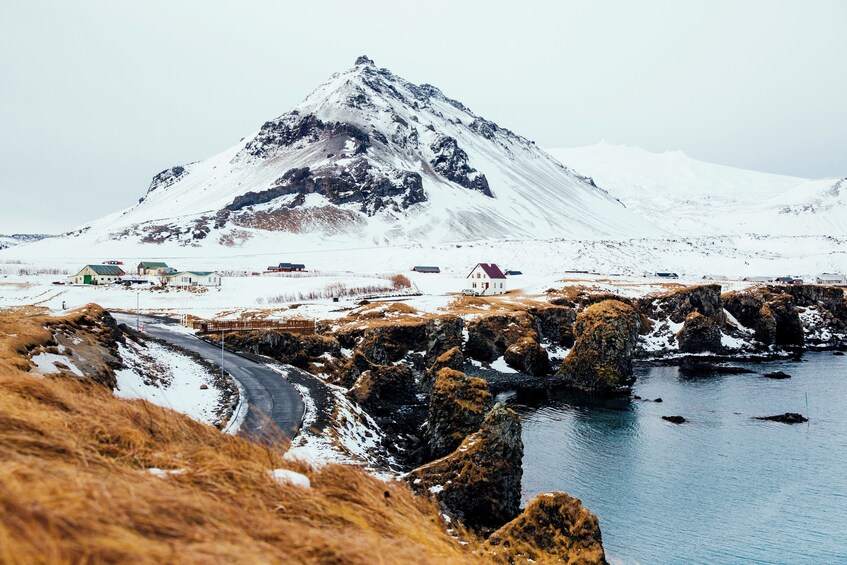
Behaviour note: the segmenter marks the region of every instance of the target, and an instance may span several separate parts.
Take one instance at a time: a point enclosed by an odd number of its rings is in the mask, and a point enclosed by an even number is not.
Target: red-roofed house
[[[507,284],[507,277],[496,264],[478,263],[470,273],[467,278],[470,283],[470,288],[476,291],[481,295],[488,295],[503,294],[508,291]]]

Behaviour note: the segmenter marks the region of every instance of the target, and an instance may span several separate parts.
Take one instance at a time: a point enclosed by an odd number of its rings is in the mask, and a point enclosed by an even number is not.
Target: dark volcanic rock
[[[724,374],[751,374],[756,371],[742,367],[728,365],[695,359],[685,359],[679,364],[679,369],[682,374],[693,376]]]
[[[756,340],[767,346],[802,346],[804,342],[803,327],[793,297],[788,294],[774,294],[762,289],[725,293],[722,297],[726,309],[743,325],[754,330]]]
[[[316,335],[310,335],[300,336],[286,332],[272,331],[254,331],[250,332],[231,332],[224,335],[227,346],[233,349],[266,356],[302,369],[308,369],[310,364],[326,353],[330,354],[335,357],[340,357],[340,346],[337,340],[331,337]]]
[[[707,318],[713,319],[717,325],[722,325],[724,321],[724,316],[721,298],[721,286],[716,284],[687,287],[657,296],[651,296],[643,298],[638,301],[638,307],[652,318],[657,319],[665,317],[669,318],[676,323],[680,323],[687,319],[692,313],[697,313]]]
[[[530,338],[524,338],[509,346],[504,353],[504,360],[511,367],[521,372],[531,375],[540,376],[549,374],[551,370],[549,358],[546,350],[539,345],[538,342]]]
[[[833,355],[838,356],[844,356],[845,354],[844,352],[840,351],[837,351],[833,352]]]
[[[454,451],[467,436],[479,430],[485,416],[491,407],[492,397],[485,380],[467,376],[461,372],[446,368],[438,372],[430,399],[428,414],[427,440],[431,458],[440,458]]]
[[[389,367],[381,367],[377,370],[367,370],[361,373],[348,393],[351,398],[364,407],[370,412],[377,415],[389,415],[399,407],[416,402],[414,374],[406,365],[398,365]]]
[[[607,565],[602,542],[602,536],[598,519],[576,499],[565,493],[540,493],[531,501],[519,516],[493,533],[486,542],[486,546],[502,561],[508,563],[564,563],[586,565]]]
[[[489,197],[493,197],[486,177],[468,165],[468,154],[459,147],[455,138],[444,135],[439,135],[430,148],[436,156],[430,162],[434,171],[446,179],[466,188],[478,191]]]
[[[405,477],[413,489],[419,492],[428,492],[451,513],[461,518],[465,525],[475,529],[496,528],[516,517],[520,508],[523,448],[520,420],[518,414],[498,403],[486,416],[480,430],[467,437],[452,454],[417,468]]]
[[[783,414],[770,416],[756,417],[754,418],[758,420],[773,421],[782,423],[791,424],[803,423],[809,420],[799,413],[785,413]]]
[[[684,417],[677,415],[674,415],[670,416],[662,416],[662,419],[677,425],[686,422],[686,420]]]
[[[537,334],[532,317],[525,312],[518,312],[507,314],[497,314],[486,316],[468,324],[468,341],[465,347],[465,355],[483,362],[490,363],[503,355],[509,346],[525,338],[537,339]]]
[[[537,328],[540,334],[541,338],[545,339],[554,344],[566,347],[571,347],[574,342],[573,326],[576,319],[576,313],[573,308],[561,306],[552,306],[544,308],[531,308],[526,311],[530,314],[535,317],[537,322]]]
[[[425,361],[428,366],[431,365],[439,358],[448,351],[454,348],[461,348],[462,344],[462,333],[464,326],[464,322],[461,317],[449,315],[439,317],[429,321],[426,325],[426,350]]]
[[[679,347],[679,351],[684,353],[719,352],[723,349],[721,341],[722,337],[720,326],[714,317],[708,317],[698,312],[692,312],[685,319],[683,327],[676,336]]]
[[[452,369],[457,371],[461,371],[465,363],[465,358],[460,348],[458,347],[454,347],[447,351],[437,358],[434,363],[430,366],[429,371],[434,374],[436,374],[442,369],[447,368]]]
[[[791,378],[791,375],[781,371],[775,371],[773,372],[769,372],[762,375],[767,378],[774,379],[786,379]]]
[[[409,351],[423,350],[427,342],[427,325],[423,323],[400,323],[372,327],[365,330],[358,348],[371,362],[384,365],[397,362],[403,359]]]
[[[154,176],[146,194],[148,195],[157,189],[169,187],[189,173],[183,166],[176,166],[163,171]]]
[[[630,305],[614,300],[608,300],[588,307],[577,316],[575,327],[576,340],[574,346],[564,361],[558,373],[565,380],[569,386],[590,392],[615,393],[627,390],[632,385],[632,358],[641,324],[640,314]]]

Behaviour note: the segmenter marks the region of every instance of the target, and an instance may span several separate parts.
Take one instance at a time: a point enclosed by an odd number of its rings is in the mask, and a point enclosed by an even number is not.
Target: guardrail
[[[274,330],[303,335],[315,333],[316,328],[316,324],[314,320],[200,320],[189,320],[185,325],[202,333],[226,331],[272,330]]]

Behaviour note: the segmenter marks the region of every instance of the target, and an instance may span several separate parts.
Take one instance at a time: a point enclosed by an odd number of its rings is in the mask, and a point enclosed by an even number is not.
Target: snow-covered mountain
[[[698,161],[680,151],[653,153],[639,148],[602,142],[591,146],[549,150],[562,163],[590,177],[633,211],[673,234],[682,236],[755,234],[784,236],[807,235],[847,236],[847,179],[823,179],[815,180],[750,171]]]
[[[6,235],[0,234],[0,249],[7,248],[23,244],[42,240],[53,236],[46,234],[14,234]]]
[[[309,241],[360,242],[364,244],[413,243],[516,238],[652,236],[663,232],[633,213],[606,192],[564,166],[528,140],[478,115],[429,84],[414,85],[361,56],[351,69],[334,75],[292,110],[271,121],[233,147],[207,160],[174,167],[157,174],[139,204],[79,229],[74,233],[98,240],[128,239],[150,243],[179,242],[184,245],[239,245],[247,239],[307,234]]]

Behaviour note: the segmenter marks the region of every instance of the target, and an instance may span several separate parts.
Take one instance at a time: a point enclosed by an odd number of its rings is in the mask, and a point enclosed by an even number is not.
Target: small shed
[[[437,266],[414,266],[412,270],[413,272],[439,274],[441,269]]]
[[[490,295],[503,294],[508,291],[506,276],[499,267],[495,264],[478,263],[472,270],[466,278],[470,281],[471,288],[479,293],[479,295]]]
[[[169,286],[184,287],[203,286],[208,287],[221,286],[221,274],[209,271],[180,271],[167,276],[167,282]]]
[[[305,271],[305,265],[301,264],[286,262],[282,262],[276,266],[272,266],[268,267],[268,271],[273,272],[286,272]]]
[[[669,278],[674,279],[678,278],[678,274],[673,272],[657,272],[654,276],[661,278]]]
[[[173,270],[164,262],[143,261],[138,264],[137,271],[138,275],[164,275]]]
[[[119,281],[121,277],[126,274],[119,266],[113,265],[109,265],[89,264],[84,267],[75,275],[69,278],[70,284],[90,284],[94,285],[115,283]]]
[[[816,276],[816,283],[819,284],[826,285],[843,286],[847,285],[847,278],[845,275],[828,273],[823,273],[823,274]]]
[[[522,271],[518,270],[512,270],[514,269],[510,270],[506,270],[505,273],[506,276],[516,276],[523,275]]]

